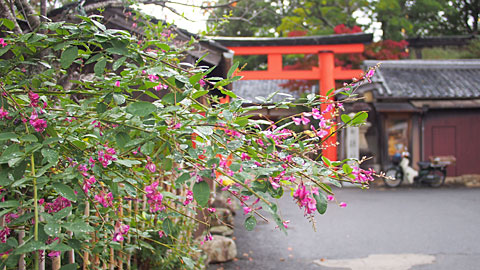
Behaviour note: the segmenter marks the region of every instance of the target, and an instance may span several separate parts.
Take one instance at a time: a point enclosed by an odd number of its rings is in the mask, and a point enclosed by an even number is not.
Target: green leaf
[[[347,123],[351,121],[350,115],[349,117],[347,114],[343,114],[342,113],[341,118],[344,123]]]
[[[138,101],[127,106],[127,112],[128,112],[136,116],[140,116],[143,117],[148,115],[156,111],[157,107],[151,103],[150,102],[142,101]]]
[[[23,136],[18,140],[25,142],[37,142],[38,140],[38,139],[35,135],[31,134],[27,134]]]
[[[74,62],[78,55],[78,48],[75,46],[71,46],[62,52],[60,61],[61,63],[61,67],[64,69],[68,68]]]
[[[57,236],[61,231],[61,225],[57,223],[48,223],[44,226],[44,230],[47,235],[52,236]]]
[[[64,227],[68,230],[72,231],[74,233],[85,233],[94,232],[94,228],[82,221],[75,221],[75,222],[63,224],[63,228]]]
[[[76,201],[77,197],[72,188],[62,183],[53,183],[52,186],[53,188],[58,194],[67,199],[74,202]]]
[[[244,227],[245,225],[246,230],[250,231],[254,230],[254,229],[256,226],[257,222],[256,218],[252,215],[248,217],[247,217],[244,222]]]
[[[103,56],[103,54],[99,53],[97,54],[96,54],[90,57],[85,63],[85,65],[87,65],[94,62],[99,61],[97,60]]]
[[[7,132],[5,133],[1,133],[0,136],[0,141],[8,140],[13,139],[19,138],[18,137],[15,133],[11,132]]]
[[[169,158],[166,158],[162,160],[163,169],[166,171],[170,171],[172,168],[173,164],[173,160]]]
[[[130,139],[129,135],[125,132],[122,131],[122,132],[117,133],[115,137],[116,138],[116,142],[119,147],[123,149],[125,146],[130,140]]]
[[[3,21],[3,25],[9,29],[9,30],[13,30],[15,27],[15,23],[12,21],[5,18],[3,18],[2,21]]]
[[[322,155],[322,159],[327,166],[330,166],[331,164],[331,162],[327,157],[323,156]]]
[[[102,77],[104,70],[106,66],[107,60],[106,58],[102,58],[95,64],[94,69],[94,71],[97,77]]]
[[[182,257],[182,260],[187,268],[190,269],[194,269],[195,267],[195,263],[191,258],[187,257]],[[62,270],[61,268],[60,270]]]
[[[316,201],[316,207],[318,212],[323,215],[326,211],[327,207],[327,198],[324,193],[319,192],[319,195],[313,194],[313,196]]]
[[[172,233],[174,230],[174,225],[172,221],[168,218],[166,218],[163,222],[162,227],[163,231],[168,235],[172,234]]]
[[[233,74],[238,67],[239,66],[239,62],[238,61],[234,63],[230,68],[227,74],[227,78],[233,77],[232,76]]]
[[[192,99],[196,99],[208,93],[210,91],[206,90],[203,90],[195,92],[192,96]]]
[[[13,254],[17,255],[31,252],[33,251],[45,249],[46,246],[45,243],[44,243],[40,241],[35,241],[31,240],[33,241],[29,241],[24,244],[16,249],[15,250]]]
[[[193,85],[197,84],[200,80],[201,79],[203,78],[204,74],[202,73],[198,73],[194,75],[189,78],[189,82]]]
[[[94,19],[92,19],[91,22],[97,27],[101,30],[104,31],[106,31],[106,27],[102,24]]]
[[[237,98],[236,94],[229,90],[221,89],[220,88],[221,93],[226,95],[229,96],[234,99]]]
[[[349,165],[345,163],[346,164],[343,164],[342,168],[345,174],[350,174],[353,170]]]
[[[124,95],[122,94],[115,94],[117,93],[113,94],[113,98],[114,102],[118,105],[121,105],[125,103],[126,99]]]
[[[0,202],[0,209],[7,208],[15,208],[19,206],[19,201],[15,200],[10,200],[8,201]]]
[[[47,148],[43,148],[41,151],[42,154],[47,161],[48,163],[52,163],[56,164],[58,160],[59,156],[57,151]]]
[[[178,177],[175,181],[175,184],[180,185],[184,183],[186,183],[184,182],[191,178],[190,173],[183,173],[182,175]]]
[[[106,110],[107,112],[108,107],[105,103],[101,102],[97,104],[96,109],[97,114],[101,114],[105,112]]]
[[[361,124],[368,118],[368,114],[369,113],[361,111],[363,112],[358,112],[353,118],[352,122],[350,123],[353,125]]]
[[[133,167],[131,166],[135,165],[141,164],[141,162],[137,160],[128,160],[124,159],[126,160],[115,160],[114,162],[127,167]]]
[[[71,213],[72,209],[72,207],[70,206],[68,206],[53,214],[53,216],[55,220],[59,220],[67,216]]]
[[[121,58],[117,60],[113,63],[112,68],[114,71],[118,69],[119,67],[123,65],[123,64],[126,60],[128,58],[124,57],[121,57]]]
[[[149,141],[143,145],[142,146],[140,150],[142,153],[148,156],[150,156],[153,152],[155,144],[153,141]]]
[[[207,182],[206,181],[202,181],[194,184],[193,189],[194,198],[200,206],[205,207],[206,207],[210,196],[210,188]]]

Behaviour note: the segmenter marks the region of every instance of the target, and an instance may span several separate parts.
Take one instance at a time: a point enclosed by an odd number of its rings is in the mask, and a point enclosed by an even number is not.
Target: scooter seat
[[[431,163],[427,161],[421,161],[417,163],[421,170],[422,169],[428,169],[431,165]]]

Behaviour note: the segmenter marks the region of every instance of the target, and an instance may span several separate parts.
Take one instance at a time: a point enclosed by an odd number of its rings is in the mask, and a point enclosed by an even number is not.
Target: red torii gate
[[[242,80],[269,80],[280,79],[303,80],[319,80],[320,95],[325,96],[330,89],[335,88],[335,80],[348,80],[358,76],[364,71],[360,70],[344,70],[339,67],[335,67],[334,60],[334,54],[361,53],[364,51],[364,43],[372,42],[373,34],[355,33],[357,34],[349,34],[322,36],[275,38],[216,37],[215,40],[229,49],[233,51],[235,55],[267,55],[268,63],[268,69],[265,71],[243,71],[236,74],[244,77]],[[318,67],[314,67],[310,70],[283,70],[282,56],[289,54],[318,54]],[[331,136],[323,145],[328,146],[322,154],[331,160],[337,160],[337,150],[335,145],[337,141],[336,136]],[[327,104],[322,104],[322,112],[325,108]]]

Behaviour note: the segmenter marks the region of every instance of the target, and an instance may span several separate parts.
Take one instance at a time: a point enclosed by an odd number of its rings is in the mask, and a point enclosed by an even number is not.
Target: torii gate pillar
[[[328,102],[333,102],[333,96],[326,100],[326,93],[331,89],[335,88],[335,84],[334,71],[335,67],[334,62],[334,52],[329,50],[319,51],[318,57],[319,77],[320,78],[319,83],[320,94],[326,103],[321,103],[321,108],[322,112],[326,109]],[[336,141],[337,143],[336,133],[335,133],[325,141],[323,145],[324,149],[322,154],[327,157],[331,160],[337,160],[337,154]],[[331,115],[326,119],[330,119],[333,117]],[[335,132],[332,129],[331,132]]]

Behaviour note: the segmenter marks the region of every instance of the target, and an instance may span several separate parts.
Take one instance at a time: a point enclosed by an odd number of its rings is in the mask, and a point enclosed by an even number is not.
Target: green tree
[[[435,36],[445,35],[474,34],[478,34],[478,24],[480,8],[480,0],[459,0],[455,1],[439,0],[419,0],[415,1],[403,0],[378,0],[370,7],[369,12],[373,22],[380,22],[383,33],[383,39],[390,39],[398,41],[410,37]]]

